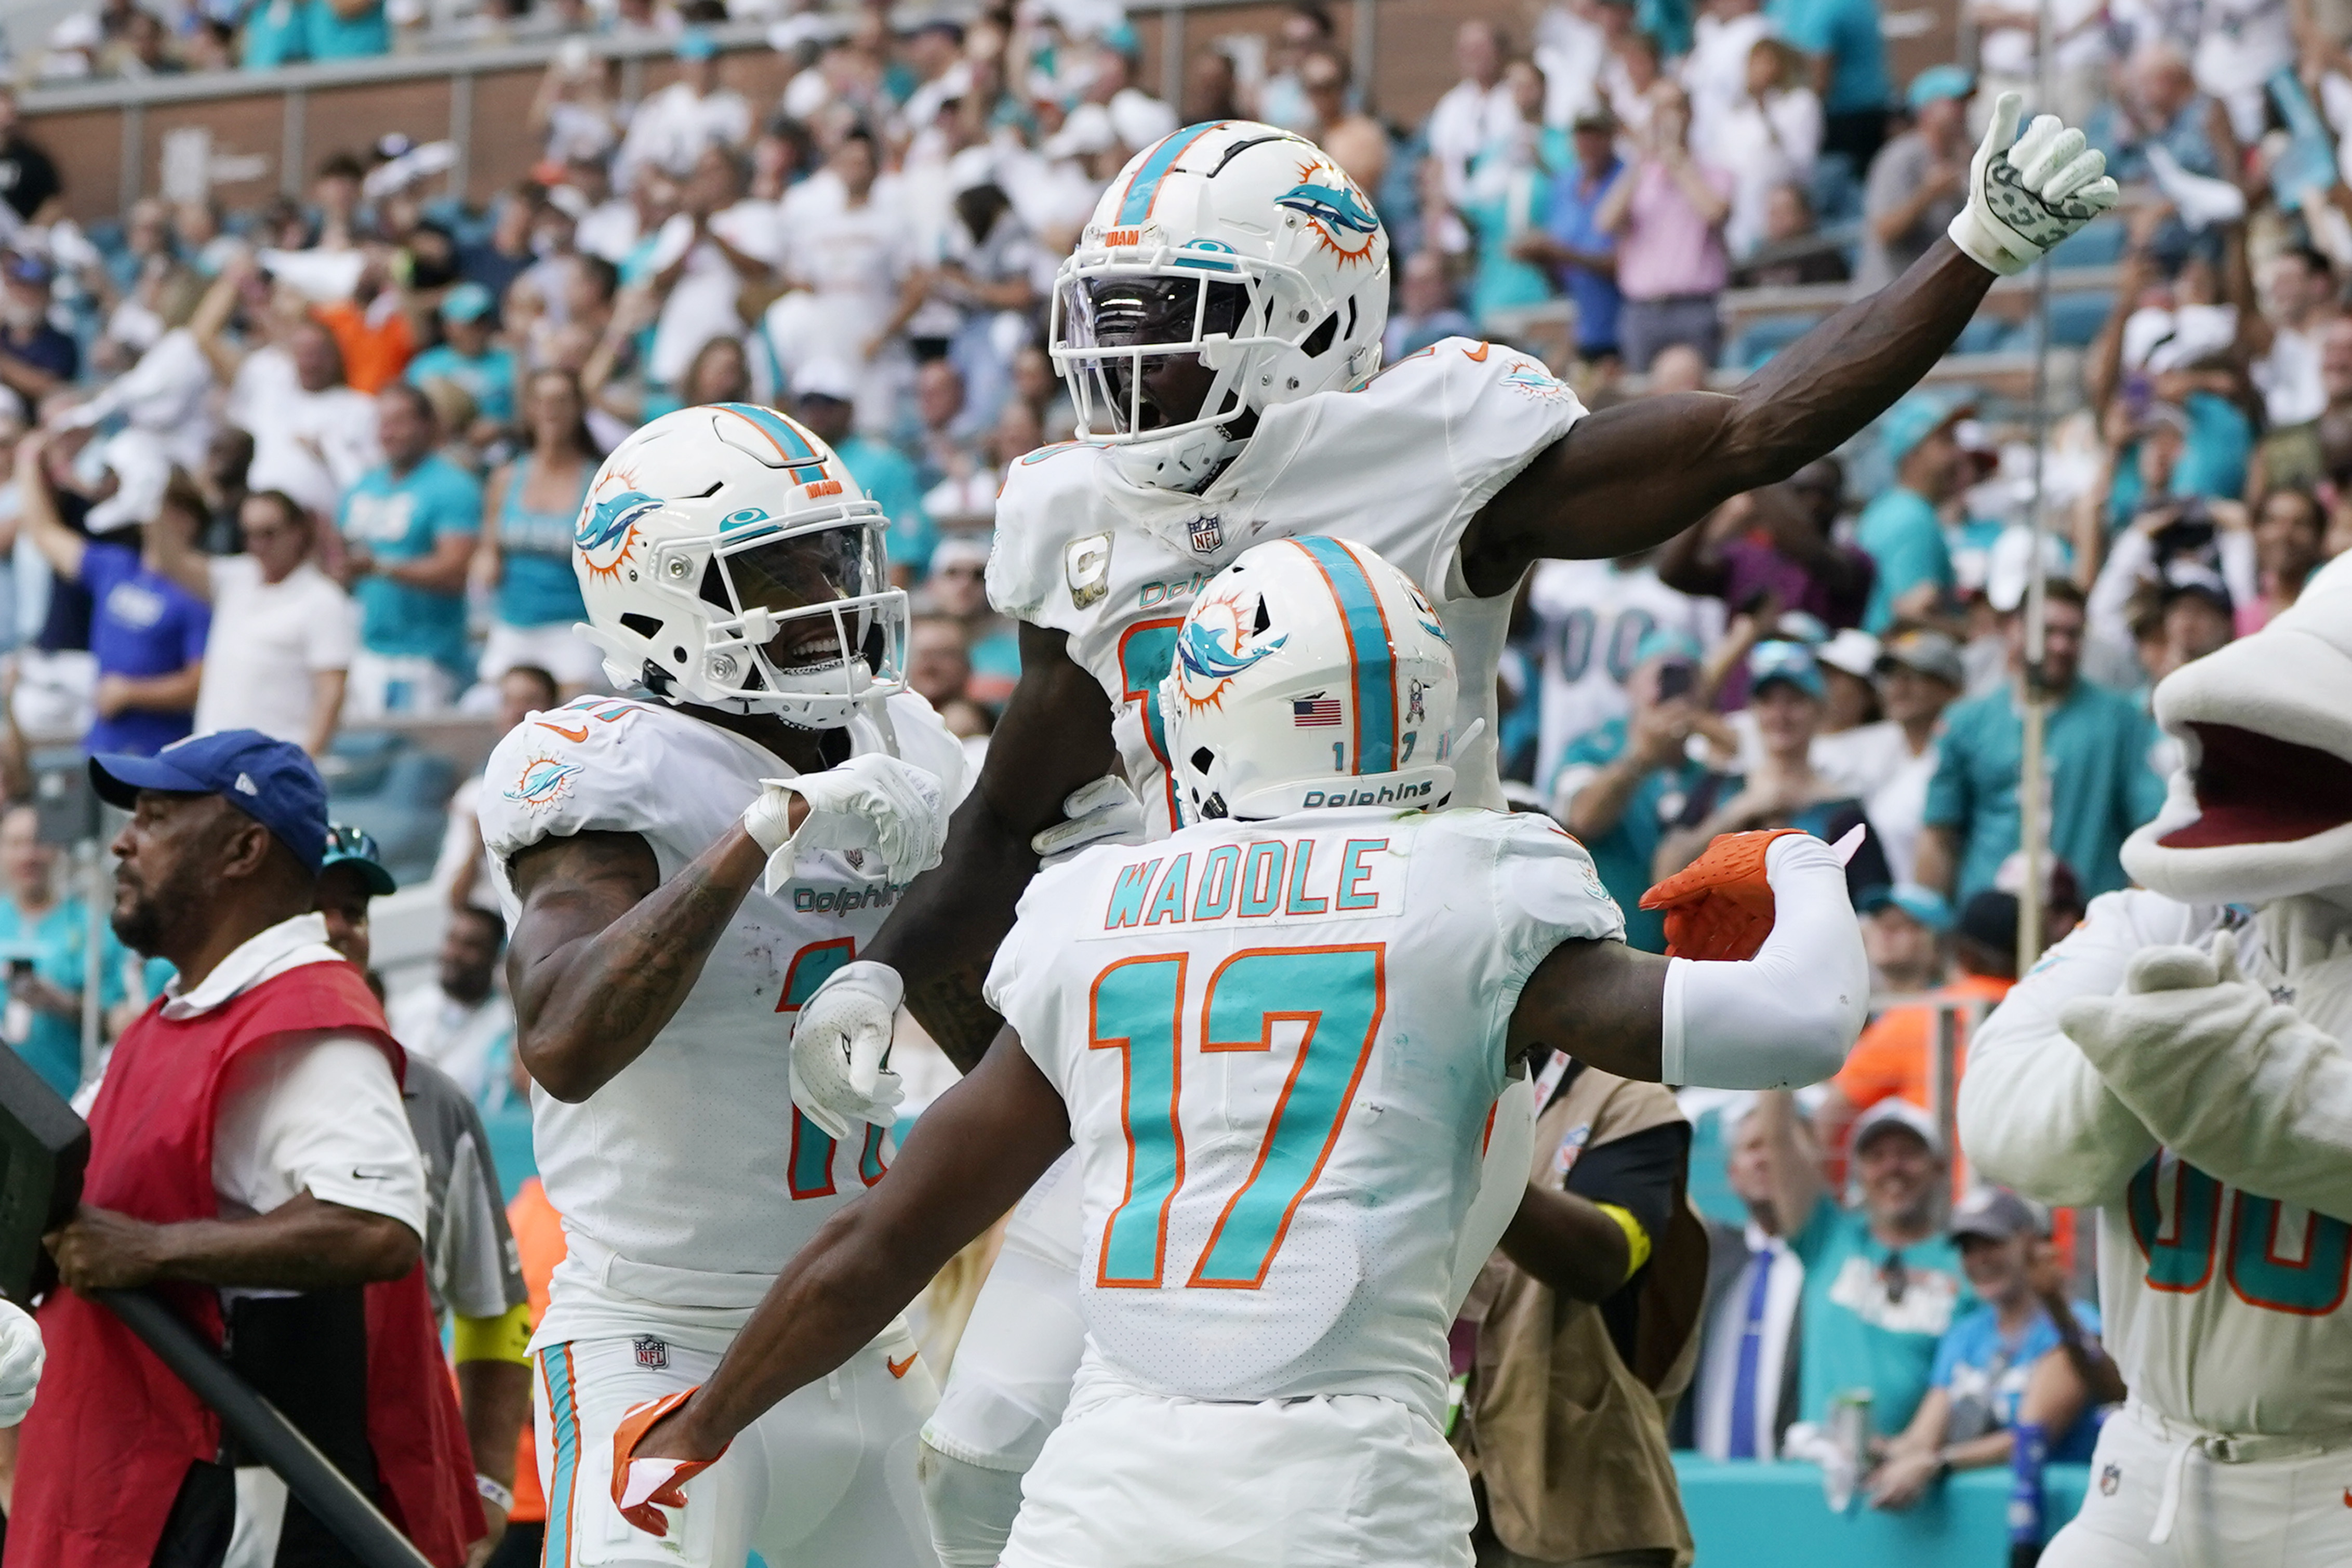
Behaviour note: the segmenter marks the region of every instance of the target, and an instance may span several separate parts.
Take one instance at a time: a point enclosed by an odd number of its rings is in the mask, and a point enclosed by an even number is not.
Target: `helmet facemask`
[[[860,500],[835,516],[781,528],[753,529],[664,542],[655,551],[650,574],[680,610],[663,624],[649,616],[624,616],[625,626],[651,640],[646,678],[668,700],[776,716],[804,728],[836,728],[850,722],[863,704],[903,688],[907,595],[888,584],[884,542],[887,523],[876,503]],[[611,652],[615,639],[599,637]]]

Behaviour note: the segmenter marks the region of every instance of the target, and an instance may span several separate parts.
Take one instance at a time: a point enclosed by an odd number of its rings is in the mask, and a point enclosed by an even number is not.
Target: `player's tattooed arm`
[[[767,855],[739,823],[668,881],[662,881],[654,851],[636,833],[594,831],[546,839],[516,854],[510,868],[521,909],[508,957],[509,986],[516,1006],[518,1051],[532,1078],[560,1101],[583,1100],[634,1061],[668,1022],[698,979],[709,954],[763,870]]]
[[[783,1396],[832,1371],[873,1340],[959,1250],[1009,1210],[1070,1142],[1067,1110],[1059,1094],[1009,1029],[1003,1031],[980,1065],[928,1109],[883,1180],[837,1212],[789,1263],[698,1392],[636,1444],[635,1457],[708,1459]]]
[[[1832,452],[1917,384],[1958,337],[1995,278],[1946,237],[1894,282],[1822,321],[1728,394],[1700,392],[1636,399],[1588,416],[1533,460],[1472,520],[1460,549],[1466,582],[1481,596],[1503,594],[1538,558],[1610,558],[1648,549],[1684,531],[1728,497],[1785,479],[1805,464]]]
[[[952,819],[942,864],[914,880],[861,956],[893,967],[903,978],[906,1005],[960,1069],[972,1070],[996,1037],[1003,1022],[982,998],[982,985],[996,950],[1012,926],[1019,898],[1039,866],[1030,839],[1060,818],[1066,796],[1107,773],[1114,762],[1110,707],[1095,678],[1068,657],[1066,634],[1023,624],[1019,629],[1022,675],[991,742],[980,780]]]
[[[1660,1081],[1666,959],[1612,941],[1570,940],[1556,947],[1537,968],[1523,988],[1510,1021],[1506,1048],[1513,1060],[1539,1042],[1619,1078],[1649,1082]]]

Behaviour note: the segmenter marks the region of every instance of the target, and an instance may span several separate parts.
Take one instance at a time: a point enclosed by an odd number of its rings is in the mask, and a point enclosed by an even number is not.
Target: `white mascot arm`
[[[2095,900],[2089,917],[2021,982],[1971,1039],[1958,1093],[1958,1125],[1961,1145],[1977,1173],[2046,1203],[2100,1205],[2116,1200],[2156,1147],[2156,1140],[2060,1026],[2060,1010],[2075,998],[2109,995],[2122,985],[2130,957],[2145,944],[2120,894]]]
[[[31,1317],[5,1299],[0,1299],[0,1427],[11,1427],[21,1422],[31,1407],[45,1360],[44,1342],[37,1325]]]
[[[2352,1058],[2339,1042],[2237,973],[2234,933],[2222,932],[2210,955],[2190,946],[2146,949],[2130,963],[2126,991],[2068,1002],[2061,1016],[2066,1035],[2158,1142],[2200,1170],[2242,1189],[2352,1221]]]

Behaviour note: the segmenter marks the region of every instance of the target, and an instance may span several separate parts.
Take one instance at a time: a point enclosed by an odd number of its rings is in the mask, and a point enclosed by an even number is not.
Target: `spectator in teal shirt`
[[[904,586],[924,577],[940,535],[922,504],[920,482],[913,462],[894,447],[852,431],[856,380],[845,367],[826,360],[803,365],[793,376],[796,415],[802,424],[830,444],[869,498],[875,501],[889,522],[887,546],[893,582]]]
[[[1680,631],[1655,629],[1641,639],[1626,688],[1633,705],[1630,716],[1614,718],[1569,742],[1550,785],[1554,814],[1590,852],[1603,885],[1625,916],[1627,943],[1641,950],[1663,953],[1665,946],[1662,914],[1639,910],[1639,900],[1651,883],[1653,860],[1665,831],[1682,816],[1694,788],[1708,775],[1706,766],[1686,754],[1687,742],[1701,715],[1696,691],[1701,651],[1696,641]]]
[[[247,13],[242,26],[240,64],[247,70],[267,70],[306,60],[309,54],[309,10],[318,0],[265,0]]]
[[[87,905],[79,900],[58,898],[58,853],[38,838],[37,812],[31,805],[18,805],[0,816],[0,877],[5,877],[5,894],[0,897],[0,963],[5,963],[6,998],[0,1033],[54,1090],[70,1098],[81,1079],[80,1015],[89,925]],[[123,950],[101,920],[100,998],[110,1007],[122,998]]]
[[[391,33],[383,0],[309,0],[306,12],[306,35],[309,58],[319,62],[383,56],[391,52]]]
[[[432,405],[419,387],[396,381],[376,397],[379,439],[387,461],[362,476],[343,500],[341,516],[348,572],[362,611],[361,650],[352,663],[348,698],[353,716],[431,711],[446,705],[467,664],[466,586],[480,527],[483,494],[478,479],[436,453],[439,432]]]
[[[502,428],[515,424],[515,361],[510,350],[493,342],[491,320],[496,301],[484,285],[467,281],[448,289],[438,309],[444,333],[443,342],[416,355],[405,368],[405,379],[421,387],[435,380],[446,380],[462,389],[472,401],[480,418]]]
[[[1886,112],[1894,93],[1876,0],[1769,0],[1764,12],[1782,38],[1814,59],[1817,72],[1827,73],[1822,97],[1825,114],[1822,153],[1846,156],[1857,175],[1866,169],[1885,138]]]
[[[2078,668],[2084,619],[2084,595],[2071,581],[2054,578],[2046,586],[2044,666],[2051,696],[2043,742],[2050,785],[2050,848],[2076,872],[2085,897],[2120,889],[2129,882],[2119,862],[2120,846],[2131,831],[2154,816],[2165,799],[2165,784],[2148,763],[2158,734],[2151,719],[2129,698],[2079,679]],[[2021,847],[2020,782],[2023,722],[2015,689],[2005,684],[2000,689],[1952,705],[1945,711],[1937,769],[1929,785],[1914,879],[1963,904],[1974,893],[1993,887],[2001,864]],[[2012,673],[2023,668],[2023,611],[2011,611],[2005,626]]]
[[[1852,1125],[1849,1167],[1861,1193],[1858,1208],[1843,1208],[1825,1184],[1820,1150],[1787,1090],[1760,1094],[1757,1110],[1773,1212],[1780,1219],[1780,1232],[1806,1268],[1800,1315],[1799,1420],[1821,1423],[1837,1394],[1868,1392],[1872,1431],[1884,1439],[1906,1430],[1929,1389],[1940,1340],[1953,1323],[1977,1305],[1957,1248],[1941,1226],[1949,1163],[1939,1130],[1926,1111],[1899,1098],[1885,1098],[1861,1113]]]
[[[1895,482],[1866,504],[1857,523],[1856,542],[1872,559],[1876,572],[1862,625],[1871,634],[1883,637],[1899,620],[1931,623],[1941,615],[1956,584],[1937,508],[1958,491],[1964,474],[1961,454],[1951,427],[1970,409],[1930,392],[1916,392],[1898,402],[1880,421],[1880,443],[1895,468]]]
[[[550,367],[530,375],[523,407],[527,446],[512,461],[492,472],[486,492],[484,523],[473,566],[473,583],[493,591],[493,623],[476,673],[492,683],[517,666],[533,666],[553,676],[567,699],[600,683],[603,655],[572,629],[588,617],[572,557],[579,520],[601,458],[584,424],[585,403],[577,377],[570,370]]]

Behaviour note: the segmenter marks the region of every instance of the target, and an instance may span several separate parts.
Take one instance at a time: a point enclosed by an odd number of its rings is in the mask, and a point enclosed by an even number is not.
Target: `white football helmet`
[[[1226,121],[1188,126],[1144,149],[1115,178],[1056,277],[1049,337],[1055,369],[1072,383],[1081,438],[1130,448],[1122,468],[1137,482],[1186,489],[1200,484],[1241,444],[1221,427],[1244,413],[1366,381],[1378,370],[1389,298],[1388,237],[1369,199],[1322,150],[1300,136],[1257,121]],[[1215,376],[1196,416],[1173,423],[1150,405],[1141,384],[1146,360],[1194,354]]]
[[[1328,807],[1394,805],[1405,809],[1440,806],[1454,792],[1449,738],[1458,682],[1451,647],[1430,602],[1405,575],[1361,543],[1309,536],[1267,542],[1246,550],[1202,589],[1179,629],[1174,665],[1158,689],[1170,763],[1187,822],[1218,818],[1258,819]]]
[[[908,606],[904,592],[889,586],[885,552],[886,520],[825,442],[781,413],[746,404],[723,404],[677,410],[636,429],[606,458],[591,486],[576,523],[573,563],[590,619],[581,631],[605,654],[605,673],[621,688],[643,684],[666,700],[772,715],[809,729],[843,728],[865,707],[902,688]]]

